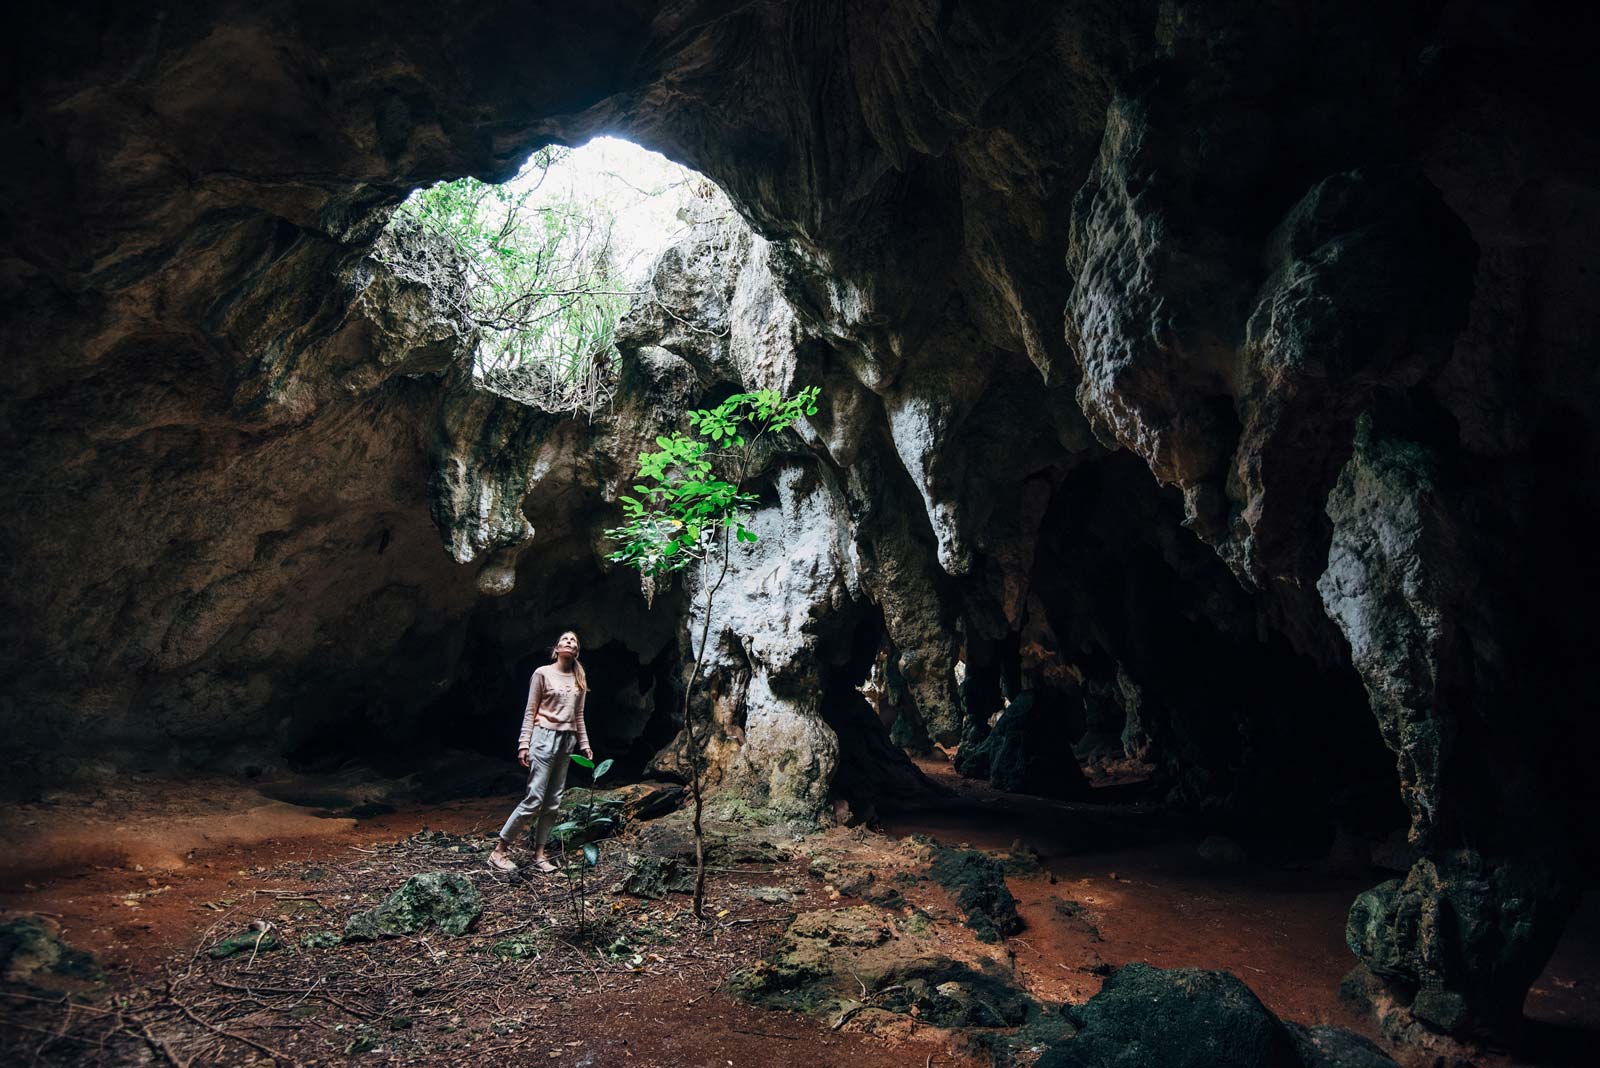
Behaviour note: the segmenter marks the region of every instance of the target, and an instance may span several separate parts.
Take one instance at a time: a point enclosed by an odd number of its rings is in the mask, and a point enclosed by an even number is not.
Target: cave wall
[[[667,687],[689,647],[681,600],[652,609],[598,563],[593,535],[639,441],[728,381],[821,384],[829,406],[774,466],[764,518],[779,538],[798,515],[849,517],[849,540],[811,553],[815,574],[771,560],[793,625],[730,618],[723,634],[757,625],[748,650],[721,641],[722,681],[805,731],[770,752],[821,754],[790,796],[822,800],[829,710],[807,704],[806,665],[832,694],[862,667],[846,636],[882,623],[920,731],[948,744],[1001,696],[954,677],[1012,645],[1038,651],[1030,670],[1149,708],[1149,741],[1179,796],[1238,810],[1307,798],[1281,761],[1309,743],[1285,710],[1312,711],[1317,733],[1362,762],[1364,715],[1392,754],[1419,861],[1406,879],[1377,888],[1352,912],[1351,947],[1431,1028],[1507,1029],[1592,856],[1593,636],[1583,601],[1597,567],[1584,549],[1596,507],[1593,261],[1598,238],[1591,21],[1508,3],[820,4],[745,3],[233,5],[26,21],[8,41],[8,133],[22,160],[1,172],[0,335],[13,359],[0,404],[8,467],[3,504],[5,729],[13,782],[70,773],[84,760],[209,764],[298,745],[336,723],[372,723],[381,736],[482,706],[465,668],[533,656],[547,629],[574,624]],[[640,311],[617,413],[585,427],[476,388],[463,368],[471,337],[371,248],[391,206],[415,185],[467,173],[504,179],[537,144],[628,135],[718,180],[753,227],[735,279],[683,295],[705,319],[749,326],[714,355]],[[1191,700],[1173,683],[1174,647],[1187,635],[1224,661],[1226,699]],[[1074,525],[1111,484],[1128,506],[1096,530]],[[1134,574],[1127,590],[1099,580],[1093,562]]]

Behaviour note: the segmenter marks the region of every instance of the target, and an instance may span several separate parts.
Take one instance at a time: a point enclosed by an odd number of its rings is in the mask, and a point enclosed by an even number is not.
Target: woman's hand
[[[531,767],[530,750],[527,748],[520,748],[518,757],[519,763],[524,767]]]
[[[582,750],[583,755],[592,762],[594,758],[594,753],[591,747],[585,746]]]

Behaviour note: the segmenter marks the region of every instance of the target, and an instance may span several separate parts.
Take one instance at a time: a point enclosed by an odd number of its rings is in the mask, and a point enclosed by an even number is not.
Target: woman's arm
[[[518,751],[528,751],[531,746],[531,738],[538,710],[543,694],[543,674],[535,669],[530,682],[529,694],[519,736]]]
[[[593,754],[586,731],[584,712],[587,691],[579,689],[575,709],[575,723],[578,747],[589,759],[593,760]]]

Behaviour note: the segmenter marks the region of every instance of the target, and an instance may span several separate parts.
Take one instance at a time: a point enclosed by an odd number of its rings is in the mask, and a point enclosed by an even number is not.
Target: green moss
[[[1006,884],[1003,864],[973,850],[940,849],[930,870],[933,878],[948,890],[966,915],[965,925],[975,932],[981,942],[997,942],[1022,930],[1023,923],[1016,909],[1016,903]]]
[[[102,972],[91,955],[72,948],[53,934],[42,919],[31,916],[23,916],[0,925],[0,977],[9,984],[32,985],[52,978],[96,982],[102,978]]]
[[[879,1004],[890,1011],[910,1014],[914,1008],[918,1019],[938,1027],[985,1028],[1007,1028],[1023,1025],[1037,1010],[1037,1006],[1008,976],[998,971],[980,971],[944,957],[920,960],[885,976],[878,986],[884,991]]]
[[[276,949],[279,945],[278,939],[271,933],[249,930],[215,944],[207,950],[207,955],[214,959],[221,959],[242,953],[259,953]]]
[[[412,876],[377,907],[351,916],[345,925],[345,940],[356,941],[392,937],[433,929],[455,936],[464,934],[484,910],[482,895],[465,876],[452,872],[431,872]]]
[[[490,950],[493,955],[507,960],[536,960],[542,956],[541,950],[532,937],[523,936],[516,938],[503,940],[494,944]]]

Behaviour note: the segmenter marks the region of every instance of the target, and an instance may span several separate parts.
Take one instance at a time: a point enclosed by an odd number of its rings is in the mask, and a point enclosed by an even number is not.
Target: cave
[[[618,937],[593,958],[632,984],[587,1037],[595,1062],[730,1063],[775,1043],[815,1043],[824,1063],[1093,1064],[1114,1046],[1138,1064],[1581,1064],[1600,1031],[1600,793],[1594,785],[1597,634],[1584,606],[1600,575],[1586,538],[1600,514],[1595,268],[1600,219],[1594,16],[1496,0],[1424,4],[929,3],[298,4],[267,2],[26,14],[6,47],[11,164],[3,169],[3,604],[0,909],[6,1055],[113,1064],[396,1052],[430,1064],[471,1058],[429,1029],[429,992],[402,1018],[364,986],[341,995],[350,1035],[284,1054],[279,1025],[147,989],[169,950],[194,963],[205,926],[149,901],[292,900],[281,866],[400,841],[475,861],[468,881],[557,908],[522,882],[495,884],[474,853],[523,789],[513,742],[532,673],[563,630],[582,635],[592,741],[639,809],[631,841],[667,843],[702,785],[719,833],[722,935],[749,957],[805,945],[826,896],[832,946],[892,944],[848,926],[874,907],[926,921],[940,865],[1008,872],[1027,924],[957,965],[882,958],[882,987],[821,1002],[760,982],[679,968],[667,1016],[636,981],[670,950]],[[422,263],[448,262],[403,216],[417,191],[463,180],[508,189],[539,154],[603,139],[628,141],[702,175],[695,225],[651,260],[613,325],[602,403],[551,404],[480,366],[485,331]],[[732,396],[814,388],[817,409],[765,444],[714,601],[695,572],[647,579],[612,557],[640,452]],[[49,991],[30,980],[85,951],[109,966],[96,990]],[[266,934],[299,921],[262,913],[249,960],[218,989],[247,989]],[[1291,948],[1244,952],[1284,900]],[[1260,1041],[1195,1054],[1194,1034],[1241,1035],[1240,1012]],[[1156,913],[1193,909],[1213,936],[1159,927]],[[493,1050],[534,1040],[465,1013]],[[726,884],[760,875],[772,892],[735,898]],[[789,928],[737,908],[788,908]],[[784,899],[782,863],[811,894]]]

